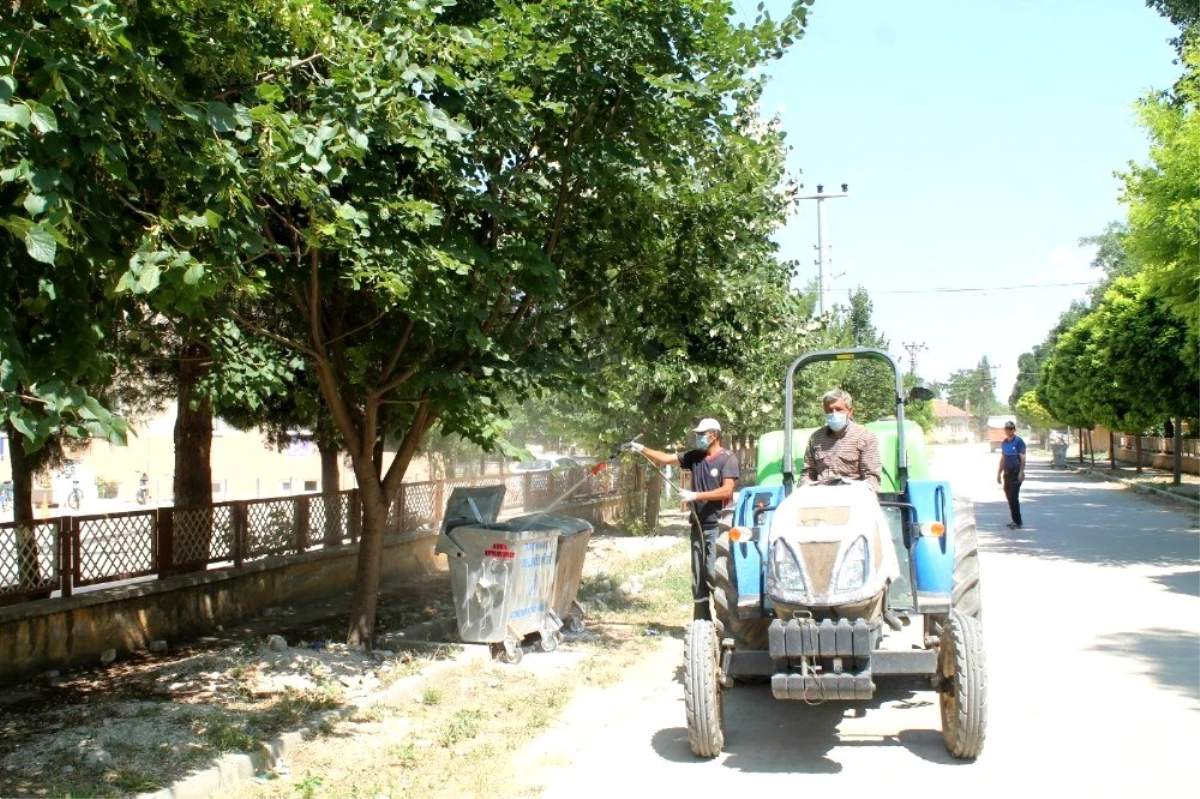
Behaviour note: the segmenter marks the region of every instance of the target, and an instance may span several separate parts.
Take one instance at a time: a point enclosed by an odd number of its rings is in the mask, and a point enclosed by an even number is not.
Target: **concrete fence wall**
[[[324,600],[343,594],[354,585],[358,551],[356,543],[264,559],[237,566],[147,581],[74,595],[0,607],[0,687],[51,671],[96,664],[104,651],[113,648],[119,656],[148,649],[150,642],[162,639],[176,644],[258,615],[268,607]],[[386,584],[445,569],[445,558],[433,552],[436,534],[425,532],[389,536],[385,538],[381,583]],[[614,497],[572,504],[555,512],[586,519],[597,525],[616,523],[622,509],[622,498]]]

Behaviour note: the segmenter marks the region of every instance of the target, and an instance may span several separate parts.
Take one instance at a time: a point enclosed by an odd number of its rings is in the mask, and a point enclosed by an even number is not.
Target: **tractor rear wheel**
[[[684,674],[685,704],[689,744],[694,756],[710,758],[718,756],[724,744],[722,693],[718,673],[719,645],[712,622],[703,620],[691,622],[686,634]]]
[[[771,618],[741,619],[737,611],[737,593],[733,577],[732,551],[728,533],[723,531],[716,543],[712,593],[714,623],[718,640],[733,639],[736,650],[764,650],[768,648],[768,630]]]
[[[962,759],[975,759],[981,753],[985,739],[987,708],[987,677],[981,630],[975,619],[953,610],[942,630],[938,658],[938,675],[940,679],[939,701],[943,734],[946,747],[952,756]]]
[[[954,509],[955,515],[954,545],[955,551],[951,607],[964,615],[973,618],[982,626],[982,603],[978,541],[973,504],[970,500],[956,500]]]

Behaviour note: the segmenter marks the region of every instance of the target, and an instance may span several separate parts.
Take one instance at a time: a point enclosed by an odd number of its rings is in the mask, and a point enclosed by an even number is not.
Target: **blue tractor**
[[[783,430],[765,434],[758,443],[758,485],[740,489],[717,544],[711,583],[714,621],[692,621],[685,640],[685,700],[690,747],[697,757],[715,757],[723,747],[722,694],[740,683],[768,680],[774,698],[808,701],[871,700],[880,681],[918,681],[938,692],[944,741],[952,756],[972,760],[980,754],[985,739],[987,678],[982,637],[979,556],[972,503],[954,497],[949,483],[931,479],[920,426],[904,420],[905,401],[932,397],[927,388],[904,394],[899,364],[883,350],[855,348],[806,353],[792,362],[785,377]],[[799,485],[796,460],[813,430],[793,429],[793,381],[799,369],[817,362],[883,360],[895,374],[895,419],[867,424],[879,439],[884,471],[878,495],[858,480],[832,485]]]

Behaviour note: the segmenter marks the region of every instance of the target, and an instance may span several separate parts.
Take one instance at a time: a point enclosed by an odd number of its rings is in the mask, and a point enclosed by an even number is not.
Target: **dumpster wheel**
[[[519,641],[512,639],[507,639],[501,643],[493,643],[489,645],[490,651],[492,658],[501,662],[515,664],[521,662],[524,653]]]
[[[539,648],[544,652],[554,652],[559,646],[562,639],[562,633],[557,631],[552,632],[541,632],[539,638]]]

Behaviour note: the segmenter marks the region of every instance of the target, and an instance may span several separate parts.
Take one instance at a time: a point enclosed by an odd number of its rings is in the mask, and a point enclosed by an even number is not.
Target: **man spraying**
[[[680,498],[690,504],[692,584],[694,606],[693,619],[711,620],[709,597],[710,576],[715,558],[715,546],[719,533],[720,512],[730,503],[740,472],[736,456],[721,445],[721,425],[713,418],[704,418],[694,427],[695,447],[679,454],[655,450],[634,441],[622,446],[622,450],[640,453],[657,466],[677,465],[691,472],[692,489],[679,491]]]

